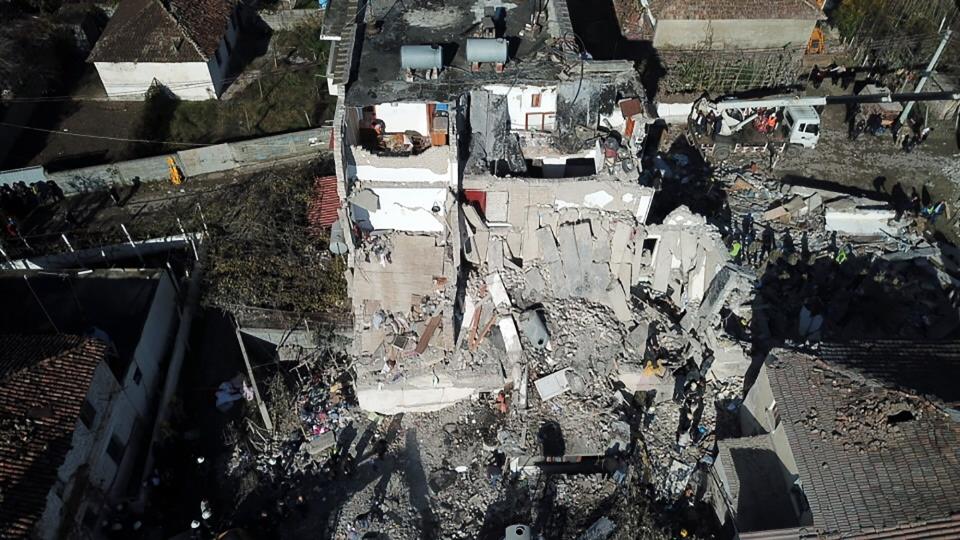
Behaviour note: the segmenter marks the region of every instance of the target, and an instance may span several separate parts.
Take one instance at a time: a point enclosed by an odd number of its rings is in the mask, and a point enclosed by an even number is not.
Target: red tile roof
[[[87,60],[92,62],[205,62],[214,56],[221,40],[226,32],[232,9],[235,4],[234,0],[169,0],[169,7],[161,0],[122,0]]]
[[[226,31],[235,4],[235,0],[169,0],[170,11],[185,30],[189,36],[197,45],[207,59],[213,57]]]
[[[960,425],[934,403],[915,395],[875,385],[852,370],[840,370],[818,358],[797,352],[779,349],[772,352],[766,363],[770,385],[813,517],[813,528],[825,534],[853,538],[880,530],[915,526],[924,520],[942,520],[960,511]],[[912,414],[895,422],[891,419],[904,411]]]
[[[62,464],[71,446],[71,441],[81,408],[90,386],[96,368],[106,357],[106,345],[95,339],[72,336],[46,336],[0,335],[0,538],[27,537],[44,512],[47,496],[56,480],[57,470]]]
[[[315,182],[313,194],[309,204],[308,213],[308,219],[311,231],[315,234],[321,234],[338,220],[337,210],[340,208],[341,202],[337,191],[336,176],[317,177]]]
[[[811,1],[805,0],[649,0],[648,5],[650,11],[656,19],[708,19],[723,20],[746,19],[788,19],[815,20],[821,17],[821,12]]]

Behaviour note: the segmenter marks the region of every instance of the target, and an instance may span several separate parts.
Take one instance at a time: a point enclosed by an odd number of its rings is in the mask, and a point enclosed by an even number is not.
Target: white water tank
[[[530,529],[527,525],[521,524],[515,524],[506,528],[505,535],[505,540],[531,540],[531,534]]]
[[[472,38],[467,40],[466,47],[466,55],[468,62],[475,63],[497,63],[502,64],[507,62],[508,56],[508,41],[502,38],[492,39]]]
[[[438,69],[442,68],[442,48],[438,45],[407,45],[401,47],[401,66],[405,69],[423,70],[432,69]]]

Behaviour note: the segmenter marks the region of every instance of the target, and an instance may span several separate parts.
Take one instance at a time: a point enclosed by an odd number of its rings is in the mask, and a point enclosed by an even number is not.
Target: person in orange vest
[[[767,120],[767,132],[772,132],[776,130],[777,124],[777,120],[776,113],[771,113]]]

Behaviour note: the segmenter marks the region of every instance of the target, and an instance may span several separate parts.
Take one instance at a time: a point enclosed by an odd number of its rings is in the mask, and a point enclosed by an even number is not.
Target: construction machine
[[[735,151],[776,153],[790,147],[815,148],[819,141],[821,130],[821,118],[817,108],[832,105],[854,105],[891,104],[921,101],[960,101],[960,92],[891,93],[882,89],[876,92],[864,92],[858,95],[826,96],[780,96],[750,99],[723,99],[711,100],[706,94],[694,102],[688,122],[692,139],[705,150],[712,150],[716,159],[725,159]]]

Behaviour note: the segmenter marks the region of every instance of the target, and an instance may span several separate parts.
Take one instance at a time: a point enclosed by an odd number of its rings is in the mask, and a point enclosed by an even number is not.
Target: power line
[[[54,102],[83,101],[105,102],[116,101],[118,97],[137,97],[145,95],[143,91],[130,91],[117,93],[104,97],[62,95],[58,96],[35,96],[4,98],[0,98],[0,103],[31,103]],[[212,80],[194,80],[160,85],[164,88],[172,91],[185,90],[208,87],[212,84]],[[320,65],[318,61],[294,65],[282,66],[265,70],[260,70],[260,76],[282,72],[294,72],[304,70],[311,67],[316,67]],[[233,82],[249,77],[241,73],[235,76],[223,78],[223,82]]]
[[[198,147],[206,147],[224,143],[196,143],[176,141],[162,140],[137,139],[96,135],[85,133],[69,131],[61,131],[34,127],[4,122],[0,122],[0,126],[10,127],[54,134],[88,138],[145,144],[165,144]],[[275,147],[286,147],[290,145],[290,142],[265,143],[252,142],[257,139],[252,139],[247,141],[234,141],[229,144],[242,144],[246,146]],[[267,137],[274,135],[265,135],[264,138]],[[323,129],[321,128],[310,128],[313,129]]]
[[[137,139],[126,138],[95,135],[68,131],[61,131],[14,124],[6,122],[0,122],[0,126],[10,127],[34,131],[63,135],[68,135],[78,137],[138,143],[157,144],[170,144],[201,147],[206,146],[210,146],[210,144],[200,143],[192,143],[172,141]]]

